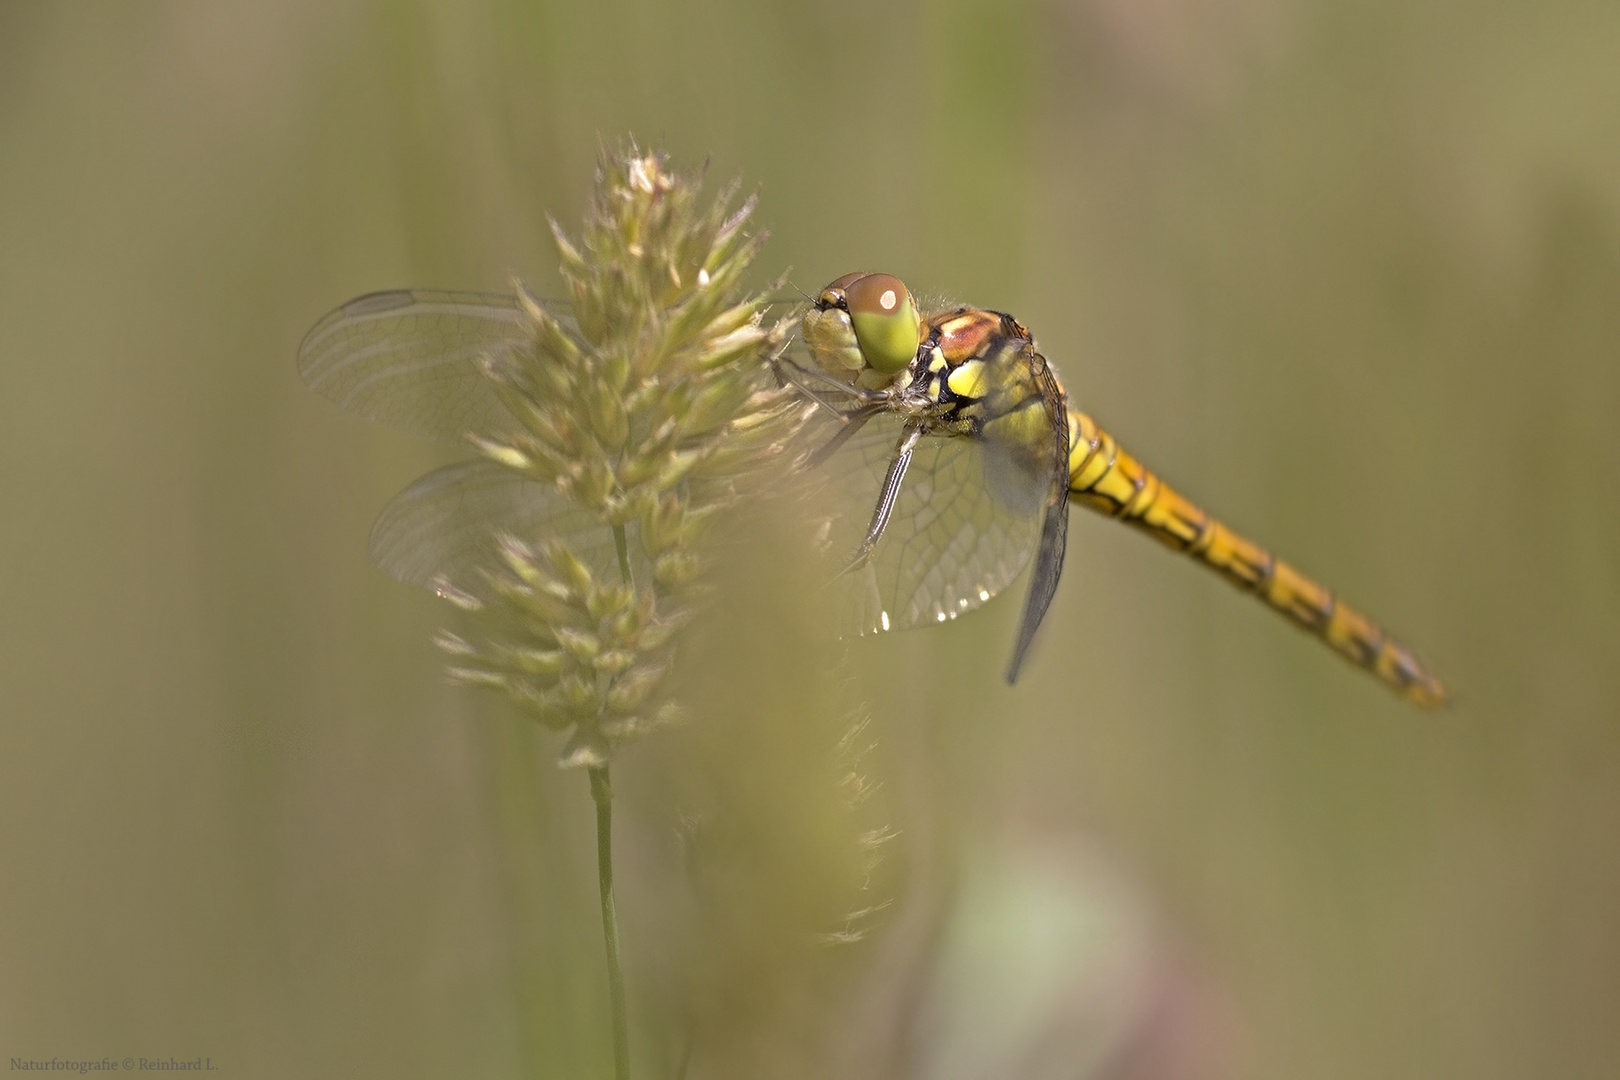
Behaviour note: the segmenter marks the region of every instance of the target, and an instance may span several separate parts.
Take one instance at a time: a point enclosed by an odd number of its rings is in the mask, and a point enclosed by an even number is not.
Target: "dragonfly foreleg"
[[[772,362],[778,376],[794,386],[812,400],[829,411],[842,416],[848,411],[832,403],[824,393],[813,388],[808,384],[812,380],[840,395],[867,404],[877,404],[887,401],[888,395],[884,392],[856,387],[818,370],[805,367],[793,361],[778,357]]]
[[[866,535],[859,548],[844,570],[846,574],[862,567],[870,558],[888,525],[893,513],[904,477],[917,445],[923,434],[922,426],[914,424],[908,426],[897,445],[896,452],[884,480]]]
[[[873,417],[884,411],[883,404],[872,403],[854,409],[836,414],[843,425],[839,430],[805,460],[804,468],[813,469],[824,462],[856,433]]]

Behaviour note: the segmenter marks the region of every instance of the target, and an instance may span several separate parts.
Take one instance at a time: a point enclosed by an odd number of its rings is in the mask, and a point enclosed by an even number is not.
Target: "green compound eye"
[[[905,368],[916,354],[920,336],[920,318],[907,288],[898,278],[885,274],[870,274],[849,282],[844,287],[850,317],[862,356],[869,368],[883,374],[894,374]]]

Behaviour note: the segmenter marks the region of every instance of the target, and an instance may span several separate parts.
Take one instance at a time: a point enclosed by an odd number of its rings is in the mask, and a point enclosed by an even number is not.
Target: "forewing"
[[[478,356],[522,338],[519,311],[513,296],[432,290],[396,290],[360,296],[329,313],[313,327],[299,347],[299,372],[308,386],[352,413],[419,435],[459,443],[468,431],[489,432],[512,426],[512,418],[477,365]]]
[[[930,434],[917,446],[889,524],[870,561],[844,574],[851,591],[850,630],[861,633],[911,627],[945,621],[978,607],[1008,585],[1028,562],[1038,540],[1042,500],[1039,487],[998,455],[987,455],[983,440]],[[826,463],[830,500],[836,508],[831,529],[834,557],[848,558],[856,549],[867,525],[904,425],[893,416],[880,416],[871,421]]]
[[[398,580],[434,591],[444,592],[446,585],[473,596],[487,597],[486,571],[500,565],[495,538],[504,533],[534,545],[551,538],[560,539],[599,574],[618,575],[617,551],[612,533],[597,516],[558,494],[555,489],[487,461],[478,460],[450,465],[421,477],[389,502],[374,525],[368,546],[377,565]],[[641,550],[630,525],[630,551]],[[645,566],[633,568],[645,574]]]

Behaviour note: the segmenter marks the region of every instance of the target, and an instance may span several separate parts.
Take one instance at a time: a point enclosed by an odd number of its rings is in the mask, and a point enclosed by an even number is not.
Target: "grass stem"
[[[613,889],[612,848],[611,830],[612,820],[612,793],[608,770],[605,765],[588,769],[592,796],[596,806],[597,841],[600,897],[610,995],[615,1072],[615,1080],[629,1080],[629,1045],[625,987],[620,959],[619,940]]]

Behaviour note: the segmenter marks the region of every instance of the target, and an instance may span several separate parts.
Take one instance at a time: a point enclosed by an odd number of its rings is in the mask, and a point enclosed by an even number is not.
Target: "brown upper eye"
[[[914,357],[919,346],[921,327],[919,315],[906,287],[899,279],[887,274],[870,274],[851,281],[845,289],[849,318],[865,367],[881,375],[894,375],[906,367]]]
[[[860,276],[845,285],[845,292],[851,312],[887,316],[894,315],[906,306],[909,296],[906,286],[895,276],[881,273]]]

